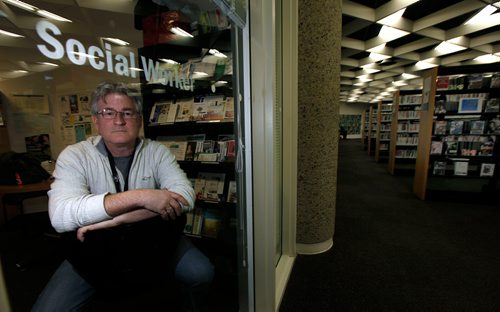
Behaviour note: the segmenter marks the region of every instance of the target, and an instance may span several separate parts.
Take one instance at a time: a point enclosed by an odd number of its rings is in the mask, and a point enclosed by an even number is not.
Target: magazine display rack
[[[491,71],[492,67],[488,68],[472,67],[460,67],[460,72],[448,68],[434,69],[427,72],[424,78],[424,89],[426,78],[430,82],[428,90],[428,103],[424,102],[425,107],[422,111],[416,174],[414,181],[414,193],[421,199],[427,198],[431,195],[454,194],[462,194],[477,195],[483,198],[490,198],[498,189],[497,182],[499,174],[500,126],[500,72]]]
[[[394,94],[392,123],[391,124],[391,139],[388,166],[389,173],[393,175],[400,174],[414,175],[417,147],[419,142],[418,135],[420,126],[421,91],[396,91]]]

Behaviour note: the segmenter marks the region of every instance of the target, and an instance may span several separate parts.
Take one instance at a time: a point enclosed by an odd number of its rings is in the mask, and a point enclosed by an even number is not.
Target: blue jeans
[[[89,283],[78,274],[70,263],[65,260],[59,267],[53,275],[38,298],[35,304],[32,308],[33,312],[45,311],[50,312],[65,311],[87,311],[96,291]],[[203,300],[203,294],[210,284],[214,275],[214,269],[208,258],[195,247],[186,237],[182,236],[174,258],[175,268],[175,278],[181,285],[182,291],[184,296],[183,307],[185,311],[196,311],[200,300]]]

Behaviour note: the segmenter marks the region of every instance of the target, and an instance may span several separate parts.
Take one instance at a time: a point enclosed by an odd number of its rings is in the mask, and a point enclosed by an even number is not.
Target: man
[[[49,192],[49,215],[53,226],[59,233],[78,231],[78,239],[83,242],[89,231],[160,217],[167,222],[175,219],[194,207],[194,192],[191,184],[171,153],[165,146],[151,140],[138,138],[142,122],[142,104],[123,83],[104,82],[98,85],[92,96],[91,110],[93,122],[100,135],[89,138],[85,141],[67,147],[59,156],[54,173],[54,181]],[[91,280],[84,279],[78,269],[66,259],[56,271],[33,307],[33,311],[73,311],[85,308],[98,290]],[[175,279],[187,290],[188,297],[195,298],[198,292],[209,284],[213,277],[213,267],[207,258],[182,235],[173,255]],[[147,259],[159,273],[166,269],[168,263],[158,263],[158,259]],[[115,264],[102,263],[111,266]]]

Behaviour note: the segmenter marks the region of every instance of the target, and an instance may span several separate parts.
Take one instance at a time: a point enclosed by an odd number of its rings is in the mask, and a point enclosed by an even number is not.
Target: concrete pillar
[[[302,254],[312,254],[324,252],[332,247],[335,223],[335,209],[337,176],[339,112],[340,74],[342,18],[342,0],[299,0],[298,69],[298,143],[297,220],[297,253]]]

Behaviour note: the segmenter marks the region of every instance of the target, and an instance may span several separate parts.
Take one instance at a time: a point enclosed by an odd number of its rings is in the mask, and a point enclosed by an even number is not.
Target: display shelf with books
[[[378,105],[378,123],[377,128],[378,130],[376,140],[375,160],[378,162],[384,162],[388,161],[389,155],[389,150],[391,135],[392,108],[392,102],[383,101],[385,102],[380,101]]]
[[[368,155],[373,156],[375,155],[375,153],[377,145],[378,125],[379,115],[379,110],[378,105],[370,105],[369,114],[368,132],[367,137],[367,149]]]
[[[140,62],[141,91],[143,103],[144,136],[162,143],[169,148],[193,185],[196,195],[194,210],[188,213],[184,233],[209,257],[216,267],[217,274],[228,274],[215,279],[226,280],[230,277],[232,285],[237,288],[237,260],[238,254],[236,241],[237,231],[237,195],[235,161],[237,151],[235,122],[235,107],[233,89],[231,40],[231,29],[226,28],[198,34],[192,38],[173,37],[160,43],[152,42],[139,49],[140,60],[151,60]],[[231,267],[220,265],[221,261],[225,264],[231,263]],[[218,55],[209,52],[217,50]]]
[[[418,139],[418,135],[420,127],[420,112],[422,99],[421,90],[415,90],[407,91],[399,90],[394,93],[393,109],[391,127],[391,136],[390,149],[388,163],[388,170],[390,174],[395,175],[403,174],[406,175],[413,175],[415,168],[415,161],[417,153]]]
[[[469,66],[457,69],[447,68],[436,68],[428,71],[424,78],[431,82],[435,81],[438,83],[429,85],[429,94],[427,110],[422,112],[421,127],[417,157],[417,170],[414,180],[414,191],[418,198],[424,199],[444,193],[455,194],[467,194],[485,199],[492,198],[493,194],[498,191],[498,170],[500,158],[500,112],[498,108],[498,99],[500,99],[500,86],[497,81],[500,72],[491,72],[492,67]]]
[[[368,150],[369,133],[370,125],[370,108],[369,108],[362,112],[362,134],[361,138],[363,149],[364,150]]]

